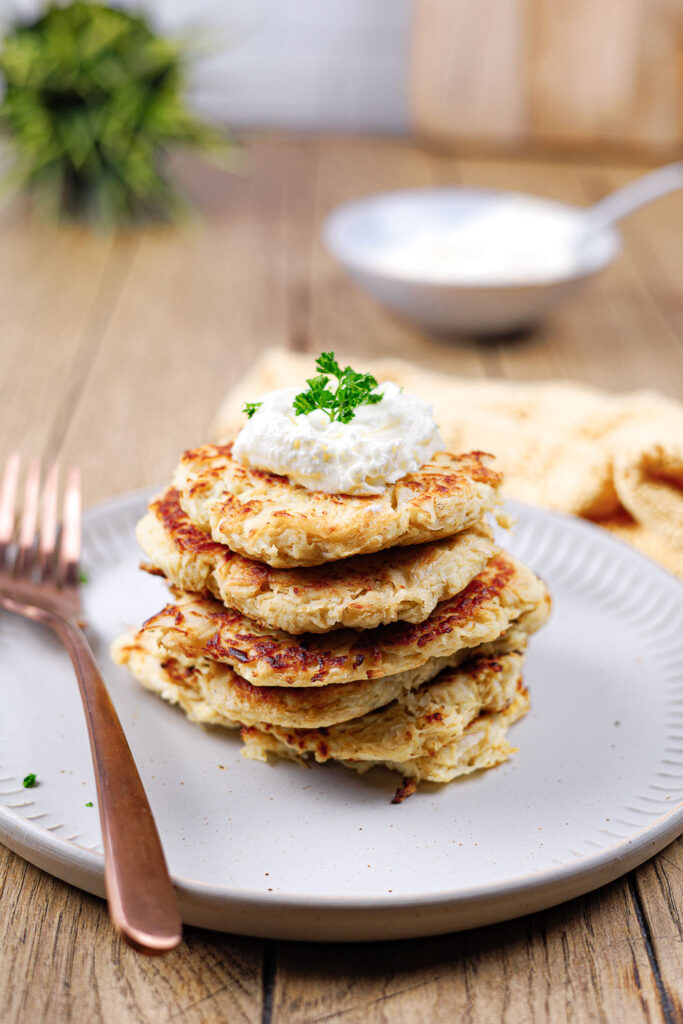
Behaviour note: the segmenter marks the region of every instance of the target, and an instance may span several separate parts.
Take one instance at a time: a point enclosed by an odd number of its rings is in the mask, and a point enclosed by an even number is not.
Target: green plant
[[[156,35],[145,18],[87,0],[75,0],[62,7],[53,2],[37,20],[11,29],[0,46],[0,69],[6,89],[0,107],[0,126],[13,142],[15,160],[8,180],[15,186],[29,189],[44,214],[94,218],[109,227],[145,218],[170,218],[177,214],[183,205],[165,170],[165,157],[170,146],[183,145],[217,155],[227,153],[227,145],[218,129],[196,118],[184,104],[185,62],[182,44]]]

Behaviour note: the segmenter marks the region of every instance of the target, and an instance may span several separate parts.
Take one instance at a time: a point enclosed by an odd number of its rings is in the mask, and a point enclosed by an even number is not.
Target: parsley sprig
[[[327,413],[332,421],[337,420],[343,423],[348,423],[355,417],[355,408],[365,404],[375,404],[382,400],[383,396],[374,390],[379,386],[376,378],[370,374],[359,373],[347,365],[343,370],[336,360],[333,352],[323,352],[316,361],[316,368],[320,374],[307,380],[308,389],[296,395],[292,404],[297,415],[310,413],[316,409],[322,409]]]
[[[262,402],[245,402],[242,408],[242,412],[246,414],[249,419],[251,419],[257,410],[262,404]]]

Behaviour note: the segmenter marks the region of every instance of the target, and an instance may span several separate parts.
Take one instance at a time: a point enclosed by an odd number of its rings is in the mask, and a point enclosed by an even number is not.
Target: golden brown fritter
[[[513,750],[506,738],[507,728],[528,710],[528,696],[521,682],[522,652],[487,654],[481,652],[456,668],[442,670],[432,681],[402,692],[385,706],[326,728],[288,726],[248,720],[242,731],[243,753],[253,759],[266,760],[269,753],[292,759],[338,760],[361,773],[380,764],[400,773],[406,779],[442,782],[503,762]],[[194,722],[236,728],[239,722],[219,711],[201,684],[207,662],[191,665],[164,658],[162,652],[149,650],[151,638],[148,633],[139,644],[134,635],[114,643],[115,660],[126,663],[143,685],[172,703],[178,703]],[[305,701],[318,691],[298,691],[297,699]],[[403,787],[402,799],[415,789],[410,785]],[[327,687],[322,690],[339,689],[343,687]]]
[[[494,640],[523,616],[541,625],[549,613],[550,599],[544,583],[528,568],[504,552],[495,556],[475,579],[456,596],[439,604],[423,623],[396,623],[361,632],[343,629],[326,634],[305,634],[299,637],[260,626],[238,612],[226,609],[210,598],[178,591],[176,600],[146,622],[145,629],[157,631],[160,645],[173,656],[180,654],[190,658],[205,657],[228,664],[256,686],[321,686],[382,677],[415,668],[431,659],[452,655],[459,650]],[[533,633],[534,625],[524,629]]]
[[[216,713],[222,719],[245,724],[267,723],[286,727],[319,728],[356,718],[403,697],[447,668],[455,667],[471,657],[496,657],[513,651],[524,652],[529,635],[517,624],[493,642],[462,650],[446,658],[431,659],[417,668],[383,678],[319,687],[282,687],[254,686],[226,665],[204,658],[194,660],[181,656],[172,657],[158,645],[156,633],[145,629],[134,631],[116,640],[112,647],[112,656],[117,663],[126,665],[137,680],[146,688],[158,693],[171,703],[180,703],[193,718],[212,722]]]
[[[498,491],[503,478],[491,468],[492,457],[476,452],[460,455],[437,453],[424,467],[391,485],[380,495],[344,495],[310,491],[282,476],[245,467],[232,458],[232,445],[205,445],[185,453],[175,474],[174,485],[180,493],[180,504],[194,524],[210,532],[214,541],[227,545],[233,551],[279,568],[313,565],[398,546],[411,545],[450,536],[479,522],[499,501]]]
[[[138,542],[156,570],[160,570],[169,581],[186,591],[210,592],[220,601],[265,626],[295,634],[308,632],[323,633],[340,626],[367,629],[398,620],[419,622],[425,619],[439,602],[453,596],[470,583],[497,550],[490,527],[483,521],[451,538],[354,557],[320,566],[279,569],[248,559],[213,541],[209,533],[193,525],[179,504],[177,490],[169,489],[153,502],[136,529]]]
[[[482,727],[487,717],[506,712],[523,695],[518,711],[523,714],[528,705],[520,677],[524,658],[516,652],[498,657],[469,659],[460,668],[442,671],[434,680],[388,705],[361,717],[324,729],[291,729],[266,725],[243,727],[242,732],[246,756],[264,760],[268,752],[303,760],[311,758],[319,762],[336,760],[361,769],[380,764],[393,768],[406,776],[443,781],[504,760],[511,748],[505,742],[492,744],[489,730]],[[429,770],[441,754],[441,763],[435,772]],[[483,754],[488,764],[481,763]]]

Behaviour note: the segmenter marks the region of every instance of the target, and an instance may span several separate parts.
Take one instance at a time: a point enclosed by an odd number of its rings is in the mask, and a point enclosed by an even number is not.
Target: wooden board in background
[[[410,75],[410,97],[413,126],[417,136],[444,144],[471,142],[503,147],[592,147],[608,145],[658,154],[672,153],[683,144],[683,0],[434,0],[415,0]]]

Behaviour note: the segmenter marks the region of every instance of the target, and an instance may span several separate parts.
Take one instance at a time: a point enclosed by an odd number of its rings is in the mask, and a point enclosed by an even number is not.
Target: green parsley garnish
[[[35,773],[28,773],[24,778],[22,784],[24,788],[32,788],[36,785],[37,777]]]
[[[384,397],[374,390],[379,386],[376,378],[370,374],[359,373],[348,366],[342,370],[335,358],[333,352],[323,352],[315,362],[319,375],[307,380],[308,389],[296,395],[293,405],[296,415],[307,414],[317,409],[322,409],[327,413],[332,421],[337,420],[344,423],[350,422],[355,416],[355,409],[361,405],[378,403]],[[336,377],[336,387],[330,379]],[[333,389],[328,386],[332,383]]]
[[[84,584],[89,583],[89,578],[87,574],[82,570],[80,570],[78,576],[79,583]]]
[[[262,402],[248,402],[243,405],[242,411],[246,414],[250,420],[257,410],[262,404]]]
[[[94,802],[90,801],[85,804],[86,807],[93,807],[93,803]]]

